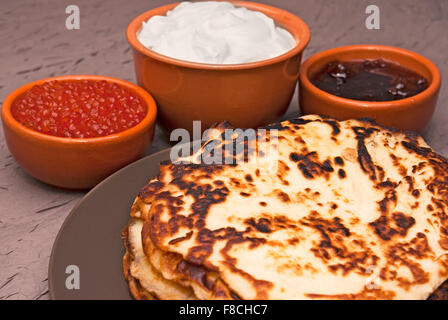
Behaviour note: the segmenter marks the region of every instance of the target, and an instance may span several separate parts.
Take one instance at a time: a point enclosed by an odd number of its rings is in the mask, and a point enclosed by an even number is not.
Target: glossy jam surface
[[[428,86],[428,81],[424,77],[413,71],[404,67],[397,63],[383,59],[378,59],[374,60],[331,61],[311,77],[311,82],[318,88],[331,94],[345,98],[364,101],[389,101],[402,99],[413,96],[425,90]]]
[[[58,137],[77,138],[91,138],[105,136],[121,132],[134,126],[143,120],[147,112],[147,106],[143,99],[126,88],[115,83],[97,80],[75,80],[73,81],[50,81],[41,85],[36,85],[17,98],[11,106],[11,111],[14,118],[25,126],[36,131]]]

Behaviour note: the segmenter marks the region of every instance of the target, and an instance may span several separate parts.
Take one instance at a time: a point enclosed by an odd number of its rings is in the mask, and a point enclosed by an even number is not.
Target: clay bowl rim
[[[292,21],[287,24],[280,24],[280,26],[290,32],[296,41],[295,47],[281,55],[268,59],[248,63],[236,64],[213,64],[193,62],[174,58],[158,53],[143,46],[137,38],[137,33],[140,29],[143,21],[147,21],[152,16],[163,14],[177,6],[180,2],[173,3],[152,9],[141,14],[132,20],[127,27],[126,34],[127,39],[132,48],[144,55],[159,61],[182,67],[206,70],[240,70],[256,68],[274,64],[288,59],[303,51],[309,43],[311,37],[309,27],[302,19],[290,12],[276,7],[254,2],[246,1],[228,1],[239,7],[245,7],[249,9],[259,11],[268,15],[274,12],[283,17],[289,17]],[[299,39],[293,36],[299,33],[303,33],[304,37]],[[298,30],[293,32],[290,30]]]
[[[67,75],[45,78],[31,82],[12,91],[6,98],[2,105],[1,117],[5,124],[7,126],[22,136],[26,135],[35,139],[52,143],[57,143],[65,145],[95,145],[103,143],[114,143],[121,140],[126,141],[136,136],[143,131],[154,125],[157,113],[157,108],[154,98],[146,91],[142,88],[130,82],[116,78],[107,76],[91,75],[81,74],[79,75]],[[111,82],[122,86],[126,88],[143,99],[147,106],[147,111],[145,117],[136,125],[123,131],[109,135],[89,138],[77,138],[61,137],[45,134],[25,126],[15,119],[11,112],[11,107],[13,103],[17,98],[28,90],[37,85],[41,85],[50,81],[78,81],[81,80],[95,80]]]
[[[302,85],[315,94],[323,96],[327,100],[334,102],[339,108],[342,103],[344,108],[355,110],[363,109],[367,107],[372,110],[390,110],[390,108],[399,109],[406,109],[417,103],[418,101],[435,95],[439,89],[441,84],[441,75],[439,70],[435,64],[427,58],[415,52],[405,49],[393,46],[369,44],[361,44],[359,45],[351,45],[334,48],[320,52],[308,58],[302,65],[299,72],[299,80]],[[337,96],[320,89],[311,83],[308,75],[310,67],[320,63],[322,59],[327,57],[345,53],[351,51],[376,51],[380,57],[382,51],[392,52],[398,55],[405,56],[416,61],[425,67],[431,75],[428,88],[413,96],[398,100],[384,101],[371,101],[350,99]],[[398,61],[386,58],[387,60],[401,63]]]

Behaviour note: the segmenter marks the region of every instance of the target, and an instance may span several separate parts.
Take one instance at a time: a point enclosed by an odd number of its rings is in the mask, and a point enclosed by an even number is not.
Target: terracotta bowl
[[[297,41],[296,47],[286,53],[274,58],[252,63],[227,65],[208,64],[189,62],[164,56],[144,47],[137,38],[143,22],[156,15],[165,15],[167,11],[173,9],[178,3],[163,6],[141,14],[130,23],[127,29],[127,38],[133,49],[136,74],[138,83],[155,97],[158,107],[158,120],[168,132],[176,128],[185,128],[191,131],[193,120],[201,120],[202,131],[216,122],[227,120],[237,127],[254,127],[272,122],[285,113],[293,95],[297,80],[302,54],[310,38],[309,29],[303,21],[291,13],[271,6],[245,1],[231,1],[236,5],[262,12],[273,19],[278,25],[288,30]]]
[[[43,79],[30,83],[12,92],[3,103],[1,115],[6,142],[12,155],[22,168],[32,176],[48,184],[69,189],[84,189],[92,187],[113,172],[143,156],[152,142],[156,116],[156,105],[151,95],[141,88],[129,82],[104,76],[82,75],[70,75]],[[34,86],[55,80],[103,80],[115,83],[125,87],[141,97],[146,102],[148,109],[147,115],[138,125],[116,134],[97,138],[77,139],[58,137],[41,133],[23,126],[12,116],[10,108],[14,100],[23,93]]]
[[[323,114],[341,120],[353,118],[371,118],[384,125],[402,129],[421,132],[428,124],[434,112],[441,83],[441,77],[438,68],[428,59],[414,52],[395,47],[376,45],[352,45],[328,50],[314,55],[304,62],[300,69],[299,86],[299,101],[302,114]],[[308,80],[320,69],[330,62],[336,60],[373,59],[382,58],[396,62],[407,68],[415,71],[426,78],[429,82],[429,87],[417,95],[400,100],[381,102],[362,101],[343,98],[328,93],[319,89]]]

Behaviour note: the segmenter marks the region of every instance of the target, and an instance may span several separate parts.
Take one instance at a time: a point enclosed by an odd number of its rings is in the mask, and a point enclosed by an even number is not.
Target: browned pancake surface
[[[420,136],[388,130],[371,122],[354,120],[340,122],[315,116],[308,116],[287,121],[272,127],[278,130],[278,137],[267,135],[265,143],[258,143],[256,147],[265,151],[261,162],[229,165],[205,165],[199,163],[198,156],[204,153],[204,149],[193,156],[187,164],[162,164],[159,178],[152,180],[140,193],[130,215],[146,220],[143,230],[143,248],[152,266],[165,278],[192,289],[196,297],[205,299],[228,298],[259,299],[426,299],[448,276],[448,221],[447,212],[448,194],[447,161],[429,148]],[[276,140],[277,158],[267,151],[266,145]],[[251,158],[256,151],[250,150],[235,157]],[[222,142],[221,134],[212,138]]]

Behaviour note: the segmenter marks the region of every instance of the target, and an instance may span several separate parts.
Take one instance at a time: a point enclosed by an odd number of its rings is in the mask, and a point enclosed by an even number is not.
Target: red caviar
[[[17,98],[12,104],[11,111],[14,118],[25,126],[36,131],[54,136],[73,138],[91,138],[105,136],[117,133],[133,127],[143,120],[147,112],[147,106],[143,99],[126,88],[115,83],[102,80],[69,80],[65,81],[51,81],[33,87]]]

